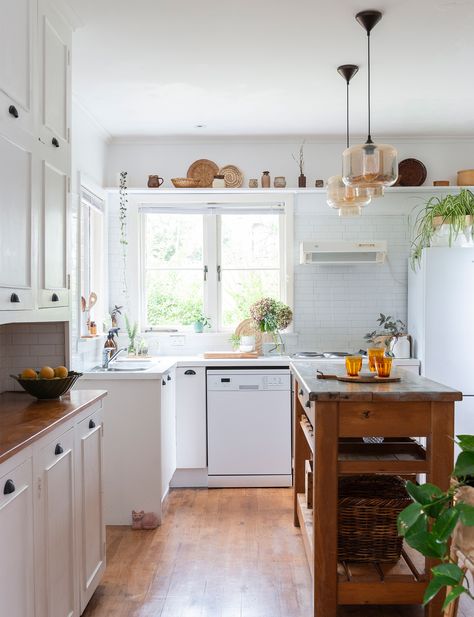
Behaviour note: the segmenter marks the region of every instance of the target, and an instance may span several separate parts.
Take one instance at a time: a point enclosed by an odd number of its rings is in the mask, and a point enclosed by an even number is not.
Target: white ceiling
[[[76,97],[112,136],[146,136],[189,137],[262,135],[337,136],[345,132],[345,83],[335,69],[342,63],[360,64],[360,70],[351,84],[351,114],[353,135],[366,133],[366,34],[353,17],[358,10],[377,8],[385,14],[372,33],[373,136],[474,136],[474,82],[472,75],[474,52],[474,0],[379,0],[375,3],[357,0],[241,0],[229,4],[218,0],[183,1],[165,0],[67,0],[85,24],[74,33],[73,88]]]

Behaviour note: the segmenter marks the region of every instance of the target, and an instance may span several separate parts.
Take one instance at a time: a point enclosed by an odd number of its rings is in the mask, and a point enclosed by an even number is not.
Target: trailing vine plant
[[[127,304],[129,299],[127,279],[127,264],[128,244],[127,227],[128,205],[127,176],[127,172],[125,171],[120,172],[119,197],[120,206],[119,210],[120,230],[120,239],[122,263],[122,288],[123,294]]]

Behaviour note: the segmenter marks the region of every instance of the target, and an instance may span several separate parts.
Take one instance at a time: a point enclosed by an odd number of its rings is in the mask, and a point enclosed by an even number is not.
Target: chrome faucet
[[[120,348],[112,352],[112,348],[104,348],[103,351],[102,364],[102,368],[107,369],[109,368],[110,363],[114,361],[122,352],[127,351],[127,347],[123,347],[125,348]]]

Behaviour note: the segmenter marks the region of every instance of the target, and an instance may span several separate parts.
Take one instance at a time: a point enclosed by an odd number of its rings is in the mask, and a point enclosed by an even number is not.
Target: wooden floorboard
[[[107,568],[104,578],[85,611],[84,617],[312,617],[311,580],[299,528],[293,527],[292,496],[290,489],[174,489],[170,493],[162,526],[153,531],[133,531],[127,527],[107,527]],[[418,607],[349,607],[339,608],[340,617],[422,617],[423,611]],[[472,606],[463,607],[457,617],[474,617]]]

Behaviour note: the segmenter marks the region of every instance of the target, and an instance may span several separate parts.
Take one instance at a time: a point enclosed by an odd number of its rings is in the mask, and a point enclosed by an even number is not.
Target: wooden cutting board
[[[214,352],[210,351],[203,354],[205,359],[255,359],[259,357],[259,354],[256,352],[241,352],[237,351],[233,352],[232,351]]]
[[[400,382],[402,378],[398,377],[379,377],[376,375],[363,375],[355,377],[347,376],[340,376],[332,374],[324,374],[318,371],[317,376],[318,379],[336,380],[343,382],[360,383],[387,383]]]

